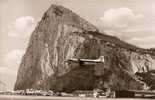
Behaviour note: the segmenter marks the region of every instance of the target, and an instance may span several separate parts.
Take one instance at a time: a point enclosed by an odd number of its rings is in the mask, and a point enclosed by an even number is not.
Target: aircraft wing
[[[71,58],[73,59],[67,59],[66,63],[67,62],[73,62],[78,63],[79,61],[79,59]]]
[[[88,62],[97,63],[101,63],[103,61],[98,60],[94,60],[86,59],[80,59],[81,62]]]

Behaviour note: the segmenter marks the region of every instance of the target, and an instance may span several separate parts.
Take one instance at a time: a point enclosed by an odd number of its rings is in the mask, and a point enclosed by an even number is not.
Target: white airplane
[[[89,64],[87,65],[99,63],[104,63],[104,56],[101,56],[97,59],[83,59],[71,58],[66,60],[67,63],[71,63],[71,62],[75,63],[79,63],[81,65],[85,65]]]

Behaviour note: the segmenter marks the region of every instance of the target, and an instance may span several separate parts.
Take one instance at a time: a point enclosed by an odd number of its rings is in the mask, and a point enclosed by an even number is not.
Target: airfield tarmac
[[[149,99],[144,99],[130,98],[131,99],[123,98],[92,98],[78,97],[60,97],[46,96],[47,97],[43,96],[23,96],[9,95],[0,95],[0,100],[108,100],[106,99],[111,100],[151,100]]]

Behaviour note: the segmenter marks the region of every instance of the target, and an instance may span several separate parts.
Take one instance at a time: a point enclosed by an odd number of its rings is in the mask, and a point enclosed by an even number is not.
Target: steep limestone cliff
[[[99,33],[98,29],[94,26],[77,15],[71,11],[61,6],[56,5],[52,5],[44,15],[36,28],[32,34],[30,40],[27,50],[22,60],[18,73],[17,80],[15,86],[15,90],[22,89],[32,88],[41,89],[50,89],[60,91],[66,91],[68,92],[76,90],[91,90],[95,88],[102,88],[109,87],[116,90],[125,89],[141,89],[141,84],[135,77],[134,73],[138,71],[141,72],[146,72],[155,69],[155,56],[145,50],[129,44],[122,41],[115,37],[114,37]],[[105,60],[105,63],[96,65],[87,66],[83,66],[75,63],[68,64],[64,61],[69,58],[81,58],[96,59],[100,57],[100,56],[104,56]]]

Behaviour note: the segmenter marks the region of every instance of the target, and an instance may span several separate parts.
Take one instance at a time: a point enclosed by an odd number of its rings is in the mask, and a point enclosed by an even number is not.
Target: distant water
[[[6,95],[0,95],[0,100],[151,100],[149,99],[141,99],[129,98],[131,99],[123,98],[91,98],[77,97],[50,97],[46,96],[48,97],[38,96],[20,96]]]

